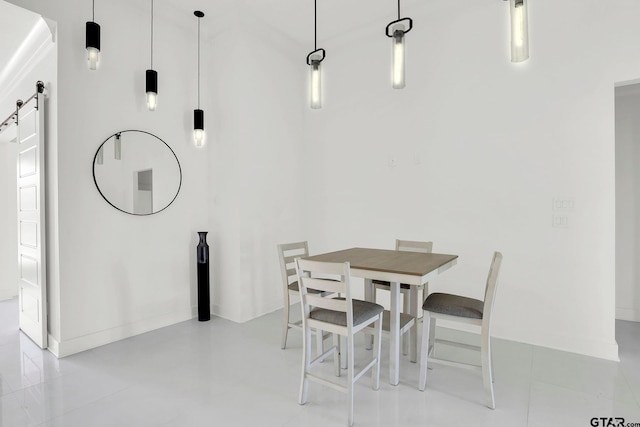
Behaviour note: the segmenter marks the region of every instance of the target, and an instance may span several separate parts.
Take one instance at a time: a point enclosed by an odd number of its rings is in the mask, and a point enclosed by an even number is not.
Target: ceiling
[[[225,16],[234,11],[252,16],[275,28],[292,39],[301,43],[313,43],[314,0],[217,0],[213,1],[197,0],[165,0],[165,7],[169,7],[172,13],[192,15],[194,10],[203,10],[208,26],[224,26]],[[386,25],[397,17],[397,0],[317,0],[318,41],[326,40],[368,25],[379,23],[382,33]],[[402,0],[402,16],[411,16],[411,11],[424,6],[424,1],[416,0]],[[203,31],[206,29],[203,21]]]
[[[237,23],[236,19],[227,19],[232,13],[239,13],[241,22],[243,15],[250,15],[248,22],[262,21],[298,43],[313,44],[314,2],[309,0],[164,0],[156,6],[157,12],[166,16],[192,16],[194,10],[202,10],[206,13],[207,25],[203,27],[203,34],[215,34],[229,22]],[[318,24],[318,43],[334,38],[358,28],[379,24],[382,32],[387,23],[394,19],[397,13],[397,4],[395,0],[321,0],[317,2]],[[0,77],[10,64],[11,60],[21,45],[39,21],[39,15],[2,0],[0,0]],[[403,16],[411,15],[411,11],[424,5],[418,0],[403,0],[402,5]],[[144,0],[136,0],[139,4],[131,3],[132,6],[146,7]]]
[[[39,21],[40,16],[32,12],[1,0],[0,1],[0,26],[1,30],[0,43],[0,76],[4,68],[8,66],[12,58],[18,49]]]
[[[40,18],[40,16],[32,12],[13,5],[4,1],[0,0],[0,28],[2,28],[2,37],[0,37],[0,64],[7,64],[15,52],[17,47],[25,40]]]

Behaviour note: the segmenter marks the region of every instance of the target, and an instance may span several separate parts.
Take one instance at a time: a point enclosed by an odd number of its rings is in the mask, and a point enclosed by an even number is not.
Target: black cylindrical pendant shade
[[[195,109],[194,112],[194,129],[204,130],[204,111],[200,109]]]
[[[100,44],[100,25],[89,20],[86,24],[86,48],[92,47],[99,51],[101,47]]]
[[[146,92],[152,92],[157,94],[158,92],[158,76],[157,71],[150,69],[146,71]]]

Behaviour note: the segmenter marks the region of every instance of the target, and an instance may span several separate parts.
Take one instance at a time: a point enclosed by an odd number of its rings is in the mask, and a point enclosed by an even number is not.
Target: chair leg
[[[409,334],[409,348],[410,360],[413,364],[417,362],[417,356],[418,348],[417,350],[418,340],[418,314],[421,310],[420,304],[418,296],[418,291],[419,291],[417,286],[411,286],[409,293],[409,298],[408,302],[407,311],[410,315],[414,317],[414,326],[410,329]]]
[[[417,308],[417,315],[419,319],[422,319],[423,312],[422,309],[422,303],[423,303],[427,293],[427,288],[428,284],[425,284],[425,285],[418,287],[417,292],[416,290],[417,299],[414,303]]]
[[[428,328],[429,330],[429,346],[428,354],[430,355],[434,352],[435,348],[435,341],[436,323],[436,319],[431,317]],[[429,312],[424,311],[425,315]]]
[[[341,349],[340,344],[340,337],[337,333],[332,333],[333,340],[333,344],[336,348],[336,351],[334,353],[334,368],[335,376],[340,377],[341,373],[340,360],[340,353]]]
[[[311,354],[311,332],[310,328],[303,328],[303,347],[302,370],[300,388],[298,404],[303,405],[307,402],[308,388],[308,383],[307,374],[310,370]]]
[[[376,301],[376,288],[373,284],[371,279],[364,279],[364,285],[365,301],[369,301],[375,303]],[[369,334],[365,333],[365,349],[370,350],[373,348],[374,336]]]
[[[424,311],[423,318],[423,330],[421,347],[420,358],[420,369],[418,387],[419,391],[424,391],[426,387],[427,374],[428,368],[428,363],[430,340],[430,329],[431,318],[429,312]]]
[[[376,302],[377,294],[377,290],[375,285],[371,282],[370,281],[371,285],[370,292],[371,292],[372,300],[370,301],[375,302]],[[365,284],[366,286],[366,283]],[[366,293],[366,290],[365,291]]]
[[[410,350],[410,340],[409,336],[412,332],[410,330],[403,334],[401,338],[402,342],[402,352],[403,356],[405,356],[409,354]]]
[[[484,387],[487,400],[487,406],[491,409],[495,409],[495,398],[493,384],[492,362],[491,351],[491,344],[490,337],[487,331],[483,330],[482,333],[481,352],[482,370]]]
[[[408,355],[410,351],[411,335],[412,331],[411,329],[401,337],[402,341],[402,351],[404,356]],[[402,313],[410,313],[410,301],[411,299],[409,293],[404,290],[400,290],[403,297],[403,304]]]
[[[289,327],[289,318],[290,312],[289,299],[285,297],[285,302],[283,310],[283,327],[282,332],[281,349],[285,349],[286,348],[286,344]]]
[[[376,363],[372,370],[372,387],[375,391],[379,389],[380,372],[381,360],[381,348],[382,326],[383,314],[381,313],[378,319],[375,324],[374,331],[374,341],[373,348],[375,352]]]
[[[340,337],[341,342],[340,353],[341,368],[344,369],[348,369],[348,361],[349,355],[352,353],[349,351],[348,344],[348,339],[345,335]]]
[[[348,425],[352,427],[354,420],[354,379],[354,340],[352,335],[347,338],[347,349],[348,357],[347,355],[348,363],[347,369],[348,381],[348,392],[347,390],[348,398]]]
[[[322,330],[320,329],[316,329],[316,348],[317,354],[318,356],[324,353],[324,335]],[[324,360],[321,360],[321,364],[322,362]]]

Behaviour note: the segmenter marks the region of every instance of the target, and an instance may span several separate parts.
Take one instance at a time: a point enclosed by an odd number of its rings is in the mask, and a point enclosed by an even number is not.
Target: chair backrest
[[[500,252],[494,252],[494,254],[487,279],[483,312],[483,328],[489,329],[491,325],[491,316],[492,310],[495,300],[497,281],[503,257]]]
[[[296,257],[305,257],[309,255],[308,244],[307,240],[302,242],[298,242],[282,244],[277,245],[280,263],[281,272],[284,288],[284,292],[287,293],[289,285],[298,280],[297,275],[295,261]]]
[[[424,242],[416,241],[402,240],[396,239],[396,250],[403,251],[423,253],[431,253],[433,246],[433,242]]]
[[[319,308],[346,313],[348,327],[353,328],[353,318],[350,288],[350,262],[339,263],[312,261],[298,258],[296,261],[298,281],[300,288],[300,294],[303,312],[303,322],[306,322],[313,308]],[[308,289],[314,289],[320,291],[324,294],[340,294],[345,296],[339,299],[315,293],[309,293]]]

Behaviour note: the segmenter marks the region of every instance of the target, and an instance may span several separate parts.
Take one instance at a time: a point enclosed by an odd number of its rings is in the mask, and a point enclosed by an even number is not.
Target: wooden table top
[[[305,258],[309,260],[325,262],[350,262],[351,268],[358,269],[393,273],[414,276],[423,276],[457,259],[458,255],[452,255],[433,253],[421,253],[404,251],[388,250],[365,248],[351,248],[343,250],[316,255]]]

